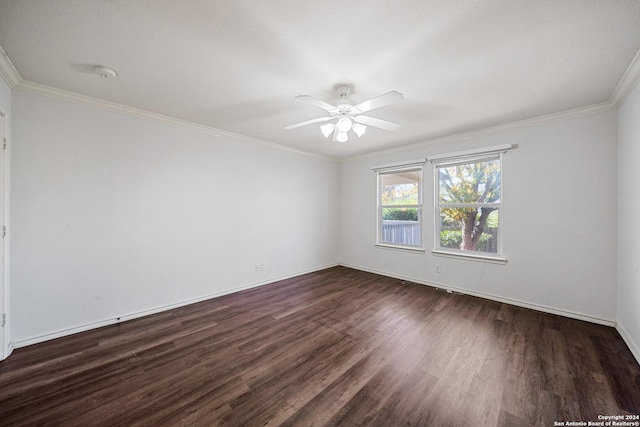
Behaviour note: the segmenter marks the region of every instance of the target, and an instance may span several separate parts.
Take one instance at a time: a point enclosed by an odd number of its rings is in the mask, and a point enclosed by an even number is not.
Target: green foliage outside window
[[[442,230],[440,233],[440,243],[441,247],[445,248],[449,248],[460,249],[462,242],[462,230]],[[476,250],[481,251],[487,251],[486,247],[487,243],[492,237],[490,234],[484,233],[480,237],[477,246]]]
[[[418,221],[418,212],[417,208],[384,208],[383,211],[383,220],[388,220],[411,221]]]

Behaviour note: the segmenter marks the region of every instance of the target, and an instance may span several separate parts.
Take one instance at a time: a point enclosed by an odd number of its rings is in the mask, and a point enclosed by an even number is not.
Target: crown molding
[[[147,120],[189,128],[210,135],[265,146],[270,148],[323,159],[340,162],[423,147],[423,146],[450,143],[489,135],[508,130],[523,128],[545,123],[579,117],[617,109],[618,105],[607,102],[509,123],[424,141],[399,147],[367,153],[361,155],[340,159],[302,150],[239,134],[175,118],[72,92],[20,79],[20,83],[13,86],[17,90],[45,96]],[[630,92],[632,85],[626,93]],[[11,68],[15,70],[9,61]],[[634,79],[638,81],[638,75]],[[636,61],[639,66],[640,61]]]
[[[36,94],[117,113],[141,119],[174,125],[195,130],[202,133],[218,137],[230,139],[243,142],[265,146],[269,148],[327,160],[336,161],[334,158],[290,147],[260,139],[251,137],[172,117],[92,97],[32,82],[22,80],[20,84],[15,86],[15,89],[24,92]]]
[[[608,101],[617,108],[619,108],[640,79],[640,50],[639,50],[616,87]]]
[[[7,55],[3,48],[0,45],[0,74],[10,88],[14,88],[22,83],[22,79],[10,60]]]
[[[568,110],[532,118],[489,127],[457,134],[440,137],[398,147],[366,153],[355,156],[340,159],[340,162],[344,162],[414,149],[421,148],[427,146],[445,144],[491,135],[509,130],[514,130],[557,121],[580,117],[603,112],[616,110],[618,108],[609,102],[604,102],[584,107]]]

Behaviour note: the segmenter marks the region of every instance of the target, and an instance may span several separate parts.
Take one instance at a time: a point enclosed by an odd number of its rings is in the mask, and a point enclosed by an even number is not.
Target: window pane
[[[420,171],[406,171],[400,172],[384,174],[380,174],[381,184],[381,205],[419,205],[419,191]]]
[[[419,217],[420,215],[418,208],[382,208],[382,228],[380,241],[384,243],[388,243],[415,246],[421,246],[421,229]]]
[[[491,253],[497,253],[498,249],[498,232],[499,210],[494,208],[440,208],[440,247],[471,251]]]
[[[438,168],[439,182],[439,204],[464,203],[499,203],[501,194],[501,181],[500,160],[497,159],[483,161],[459,164],[448,166],[442,166]]]

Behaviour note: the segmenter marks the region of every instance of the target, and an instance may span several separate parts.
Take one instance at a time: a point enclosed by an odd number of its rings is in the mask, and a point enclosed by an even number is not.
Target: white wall
[[[9,243],[11,235],[9,234],[3,239],[4,251],[4,259],[0,261],[4,263],[3,279],[4,279],[4,290],[0,287],[0,293],[5,292],[0,297],[0,313],[7,314],[7,323],[4,328],[0,327],[0,361],[7,357],[11,352],[11,348],[9,344],[11,340],[10,327],[11,318],[10,313],[10,269],[9,264],[10,258]],[[0,110],[5,116],[5,132],[8,141],[11,141],[11,129],[12,107],[11,109],[12,92],[10,88],[4,80],[0,77]],[[10,160],[11,144],[9,144],[5,153],[5,172],[4,177],[0,181],[4,187],[1,192],[5,192],[4,203],[4,224],[9,226],[10,222],[9,214],[10,212],[10,199],[8,182],[10,167]]]
[[[494,134],[441,145],[425,145],[421,147],[352,159],[341,163],[341,206],[344,210],[341,219],[341,262],[346,265],[418,282],[432,284],[522,305],[612,325],[616,318],[616,217],[616,112],[612,111],[516,129],[499,131]],[[424,241],[427,253],[412,253],[374,247],[376,224],[376,178],[371,166],[503,143],[517,144],[516,148],[505,154],[503,164],[503,209],[500,216],[504,226],[504,248],[508,263],[503,265],[433,256],[431,252],[434,238],[434,200],[433,167],[427,162],[425,173]],[[434,263],[442,264],[442,273],[435,273]]]
[[[635,89],[631,92],[618,112],[618,244],[617,248],[618,264],[618,328],[640,364],[640,196],[640,175],[640,85],[636,85]]]
[[[178,126],[157,123],[19,91],[13,91],[12,214],[12,338],[19,346],[175,304],[274,280],[338,263],[428,284],[432,284],[603,323],[619,321],[638,343],[636,312],[638,293],[637,250],[619,264],[621,296],[616,301],[616,220],[606,206],[616,206],[616,111],[498,132],[453,143],[418,147],[336,162],[205,134]],[[374,247],[376,187],[373,165],[504,143],[518,145],[504,157],[504,243],[508,264],[498,265]],[[429,250],[433,239],[433,173],[428,163],[425,178],[425,241]],[[638,115],[637,88],[620,112],[620,125],[637,141],[637,126],[629,117]],[[638,147],[622,142],[627,152],[620,160],[637,161]],[[636,275],[627,290],[623,282],[623,270]],[[255,263],[266,263],[265,273],[254,272]],[[434,273],[434,263],[442,264],[442,273]],[[619,173],[633,174],[629,165]],[[629,197],[619,203],[638,203]]]
[[[19,91],[13,93],[12,211],[12,293],[13,341],[22,345],[113,321],[117,318],[163,307],[337,264],[337,217],[338,165],[333,161],[206,134],[187,128],[154,122]],[[266,263],[266,271],[255,273],[255,263]]]

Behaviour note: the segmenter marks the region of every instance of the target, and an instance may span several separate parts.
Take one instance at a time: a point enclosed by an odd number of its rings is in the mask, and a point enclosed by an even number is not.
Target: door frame
[[[0,179],[1,183],[0,194],[0,238],[1,242],[0,255],[0,361],[6,359],[11,352],[11,348],[9,344],[9,323],[8,319],[9,305],[8,301],[9,297],[8,286],[8,237],[7,233],[8,201],[7,193],[9,189],[8,180],[8,137],[8,119],[5,113],[0,108]]]

